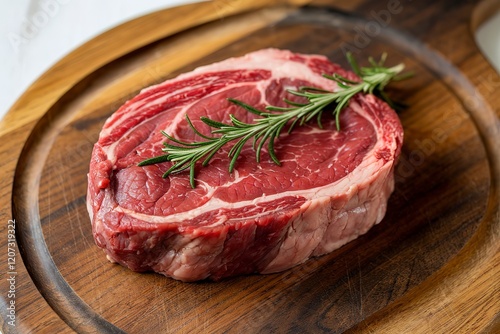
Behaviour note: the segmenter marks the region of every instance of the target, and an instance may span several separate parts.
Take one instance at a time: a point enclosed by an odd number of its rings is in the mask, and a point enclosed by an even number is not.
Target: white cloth
[[[131,19],[158,10],[179,5],[196,2],[201,0],[41,0],[18,0],[14,1],[4,1],[0,13],[0,120],[4,116],[21,94],[41,75],[60,59],[80,45],[107,30]]]

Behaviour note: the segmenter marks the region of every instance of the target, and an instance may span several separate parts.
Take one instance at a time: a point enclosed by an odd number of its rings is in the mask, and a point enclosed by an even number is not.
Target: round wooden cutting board
[[[45,73],[18,101],[0,125],[1,205],[0,242],[4,261],[1,283],[2,333],[318,333],[364,332],[371,333],[471,333],[500,331],[500,118],[500,78],[478,51],[471,33],[499,3],[466,1],[367,1],[308,1],[221,0],[168,9],[125,23],[78,48]],[[408,106],[399,114],[405,130],[405,145],[396,172],[396,189],[391,197],[385,219],[365,235],[334,252],[278,274],[239,277],[216,282],[183,283],[152,273],[140,274],[110,263],[94,242],[86,206],[87,171],[92,147],[106,118],[142,88],[203,65],[267,47],[285,48],[296,52],[322,54],[348,68],[344,52],[351,51],[363,65],[368,57],[388,53],[387,65],[404,62],[415,77],[392,85],[388,94]],[[8,268],[6,254],[16,252],[15,265]],[[16,241],[7,238],[15,220]],[[8,293],[14,287],[15,297]]]

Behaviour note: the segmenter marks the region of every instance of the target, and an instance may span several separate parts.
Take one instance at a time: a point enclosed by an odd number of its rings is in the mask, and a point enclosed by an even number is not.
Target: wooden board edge
[[[477,4],[472,14],[471,21],[471,30],[474,34],[480,27],[484,23],[494,15],[500,11],[500,1],[496,0],[484,0]]]

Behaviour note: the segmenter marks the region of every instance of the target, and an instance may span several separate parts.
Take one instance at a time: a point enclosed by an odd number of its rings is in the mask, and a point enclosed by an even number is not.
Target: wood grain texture
[[[220,333],[284,332],[457,333],[495,332],[499,327],[500,297],[500,212],[500,172],[499,77],[478,51],[470,31],[477,26],[486,5],[468,1],[415,2],[397,1],[270,1],[222,0],[161,11],[127,23],[100,36],[74,51],[48,71],[19,99],[0,126],[0,202],[0,236],[6,235],[6,222],[15,217],[21,256],[17,256],[17,326],[14,331],[3,319],[3,332],[66,332],[91,333],[115,332]],[[91,149],[106,118],[123,103],[142,88],[202,65],[268,46],[290,49],[297,52],[320,53],[347,67],[343,52],[347,47],[360,58],[388,51],[392,63],[403,61],[417,74],[412,80],[392,86],[392,95],[410,106],[399,115],[405,129],[405,143],[396,174],[396,190],[390,200],[386,218],[365,235],[329,255],[318,258],[283,273],[240,277],[219,282],[180,283],[155,274],[138,274],[108,263],[93,241],[85,204],[86,176]],[[2,279],[0,303],[8,303],[6,281]],[[2,249],[6,250],[5,237],[1,240]]]

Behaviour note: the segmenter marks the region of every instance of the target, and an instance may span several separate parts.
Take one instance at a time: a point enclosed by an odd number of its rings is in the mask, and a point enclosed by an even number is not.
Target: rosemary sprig
[[[340,130],[340,113],[348,104],[351,98],[359,93],[376,94],[393,105],[383,90],[389,82],[405,79],[409,74],[400,74],[404,68],[404,63],[391,67],[383,67],[387,54],[383,54],[379,62],[369,58],[370,67],[359,67],[352,54],[347,54],[347,58],[353,70],[359,77],[360,81],[353,81],[337,74],[323,76],[336,82],[339,90],[332,92],[313,87],[302,87],[298,90],[287,90],[292,94],[306,99],[307,103],[300,103],[284,99],[288,107],[267,106],[263,112],[241,101],[233,99],[227,99],[231,102],[258,116],[252,123],[243,122],[230,114],[231,124],[222,123],[206,117],[200,117],[201,121],[211,127],[213,136],[207,136],[198,131],[188,116],[186,118],[190,128],[205,140],[193,142],[187,142],[179,140],[162,131],[164,136],[177,145],[165,143],[163,150],[166,154],[142,161],[138,166],[144,166],[169,161],[174,164],[164,173],[163,177],[190,169],[190,185],[195,188],[195,166],[197,162],[203,159],[202,166],[207,166],[214,155],[224,146],[233,141],[237,141],[227,154],[230,159],[229,172],[233,171],[242,149],[248,140],[252,139],[257,162],[260,162],[262,148],[267,143],[268,153],[275,164],[280,165],[274,149],[274,143],[286,125],[290,123],[287,132],[291,132],[296,125],[300,126],[315,118],[320,128],[322,113],[327,106],[334,105],[333,114],[335,118],[337,130]]]

